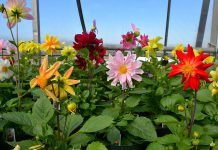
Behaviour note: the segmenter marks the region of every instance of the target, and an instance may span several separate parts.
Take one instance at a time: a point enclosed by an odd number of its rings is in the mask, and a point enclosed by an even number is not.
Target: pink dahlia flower
[[[29,20],[33,20],[33,16],[30,14],[29,14],[31,10],[31,9],[26,7],[26,1],[24,0],[7,0],[7,1],[5,5],[6,10],[8,15],[9,20],[8,25],[9,28],[11,28],[15,26],[15,24],[21,21],[21,18]],[[5,13],[4,15],[5,19],[7,17]]]
[[[148,35],[144,35],[146,34],[140,36],[139,44],[140,42],[142,49],[143,47],[148,45],[148,40],[149,42],[148,37]]]
[[[2,48],[6,48],[9,42],[6,40],[0,39],[0,52],[4,49]]]
[[[129,88],[133,88],[133,84],[132,79],[137,80],[135,81],[140,81],[142,80],[141,76],[138,75],[144,73],[142,69],[140,69],[142,62],[136,60],[136,55],[129,52],[127,56],[124,56],[122,52],[121,51],[117,51],[114,57],[110,55],[109,54],[109,59],[107,62],[107,66],[106,66],[109,70],[107,73],[108,77],[107,79],[108,81],[113,79],[112,83],[111,84],[112,86],[116,86],[118,82],[122,85],[122,90]],[[127,86],[128,84],[128,88]]]
[[[136,46],[136,38],[133,33],[129,32],[128,31],[126,35],[122,35],[123,40],[119,43],[122,44],[124,49],[129,49],[135,46]]]

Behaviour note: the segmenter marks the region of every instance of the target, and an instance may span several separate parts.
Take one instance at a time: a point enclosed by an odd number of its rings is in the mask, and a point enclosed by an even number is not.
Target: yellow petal
[[[55,93],[53,93],[46,88],[43,89],[43,90],[49,98],[50,98],[55,101],[58,101],[58,98],[53,94]]]
[[[65,72],[64,77],[69,78],[72,73],[72,72],[74,68],[73,66],[71,67]]]
[[[33,88],[37,85],[37,81],[35,77],[34,80],[33,78],[30,82],[30,87]]]
[[[61,78],[61,74],[57,71],[53,74],[56,76],[60,76]]]
[[[60,100],[61,100],[67,97],[67,94],[63,88],[60,88]]]
[[[40,74],[43,74],[46,70],[48,66],[48,56],[46,55],[42,61],[42,62],[41,66],[39,70]]]
[[[72,95],[75,95],[75,92],[73,88],[67,85],[64,86],[64,90],[65,90]]]
[[[61,64],[61,62],[57,62],[53,65],[46,71],[45,78],[48,79],[52,76],[54,75],[54,74],[59,68]]]
[[[67,79],[66,82],[67,85],[72,85],[80,83],[80,80]]]

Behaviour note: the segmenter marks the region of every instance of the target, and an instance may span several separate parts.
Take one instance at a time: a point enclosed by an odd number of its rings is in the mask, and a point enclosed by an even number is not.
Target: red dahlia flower
[[[94,64],[98,65],[99,63],[102,64],[104,63],[104,57],[106,54],[106,50],[103,46],[102,44],[100,45],[95,45],[95,48],[94,46],[90,46],[89,54],[89,58],[90,60],[94,60],[97,62]]]
[[[73,45],[74,49],[79,50],[80,50],[87,47],[88,45],[97,44],[103,43],[103,41],[96,38],[96,34],[93,32],[87,33],[83,32],[82,34],[76,34],[75,37],[74,47]]]
[[[179,74],[182,74],[182,83],[184,83],[184,90],[185,90],[189,87],[194,90],[197,91],[198,91],[200,83],[200,80],[204,80],[208,82],[210,82],[208,78],[209,75],[205,70],[209,67],[213,65],[213,63],[205,64],[204,64],[203,60],[209,56],[211,55],[207,54],[204,54],[203,50],[200,55],[196,57],[195,56],[193,50],[193,49],[189,44],[188,46],[188,50],[187,54],[186,54],[181,51],[176,51],[176,54],[180,62],[179,64],[171,64],[171,66],[173,69],[169,74],[168,76],[170,77],[175,76]]]
[[[79,69],[85,70],[87,66],[86,60],[80,56],[78,55],[76,56],[77,60],[76,58],[75,62],[77,65]]]

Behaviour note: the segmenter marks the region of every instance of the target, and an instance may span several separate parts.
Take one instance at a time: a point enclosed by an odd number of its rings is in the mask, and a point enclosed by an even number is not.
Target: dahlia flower
[[[122,85],[122,89],[133,88],[133,84],[132,79],[137,80],[135,81],[140,81],[142,80],[141,76],[138,75],[145,73],[140,68],[142,64],[140,61],[136,60],[136,55],[129,52],[127,56],[124,56],[122,52],[121,51],[117,51],[114,57],[110,55],[109,56],[109,60],[105,63],[107,63],[107,66],[106,66],[109,70],[107,73],[108,77],[107,80],[113,80],[111,84],[112,86],[116,86],[118,82]]]
[[[214,95],[218,92],[218,68],[217,66],[215,72],[214,70],[210,71],[211,78],[209,78],[211,82],[212,80],[212,82],[209,86],[210,91],[211,89],[211,94]]]
[[[29,20],[33,20],[33,16],[30,14],[29,14],[31,10],[31,9],[26,7],[26,1],[24,0],[8,0],[5,5],[5,8],[7,12],[9,21],[8,23],[8,27],[11,28],[15,26],[15,24],[21,21],[21,18]],[[4,15],[5,19],[7,17],[6,12]]]
[[[72,59],[75,58],[75,57],[77,53],[75,49],[71,46],[64,46],[63,50],[61,50],[61,56],[65,56]]]
[[[9,42],[7,40],[1,39],[0,40],[0,52],[4,49],[2,48],[6,48]]]
[[[149,40],[148,39],[148,35],[143,34],[145,35],[140,35],[140,38],[139,43],[140,43],[142,48],[148,45]]]
[[[135,46],[136,46],[136,38],[133,33],[129,32],[127,32],[126,35],[122,35],[122,42],[121,40],[120,45],[121,43],[124,49],[129,49]]]
[[[49,35],[50,34],[46,34],[45,42],[42,44],[41,45],[43,50],[49,55],[51,55],[56,52],[56,49],[59,49],[61,45],[60,41],[57,39],[57,37]]]
[[[0,81],[4,81],[5,79],[9,79],[13,74],[13,73],[9,68],[11,65],[9,60],[7,59],[2,60],[4,59],[0,59]]]
[[[87,63],[85,59],[78,55],[77,54],[75,62],[79,69],[85,70],[87,66]]]
[[[17,52],[17,48],[14,44],[8,43],[6,47],[6,50],[7,54],[12,55],[16,54]]]
[[[195,56],[193,50],[193,49],[189,44],[188,46],[188,50],[187,54],[183,54],[185,53],[181,51],[176,51],[177,56],[180,62],[179,64],[171,64],[172,69],[173,69],[169,74],[168,76],[171,77],[180,74],[182,75],[182,83],[184,83],[184,90],[185,90],[189,87],[194,90],[197,91],[198,91],[200,84],[200,80],[205,80],[206,82],[210,82],[209,78],[208,80],[209,75],[205,70],[209,67],[213,65],[213,63],[206,64],[203,62],[205,58],[206,58],[211,55],[207,54],[204,54],[204,52],[203,50],[199,56]]]

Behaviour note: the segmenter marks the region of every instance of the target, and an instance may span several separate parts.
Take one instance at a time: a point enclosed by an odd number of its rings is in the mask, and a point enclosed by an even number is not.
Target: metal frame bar
[[[206,23],[209,9],[210,1],[211,0],[203,0],[202,4],[201,13],[200,19],[199,23],[197,36],[196,43],[196,47],[202,47],[203,40],[205,31]]]
[[[40,33],[40,21],[39,6],[39,0],[32,0],[32,14],[34,18],[33,23],[32,21],[33,31],[33,39],[34,41],[39,43],[41,42]]]
[[[167,46],[168,39],[169,25],[170,18],[171,4],[171,0],[168,0],[167,14],[166,23],[165,36],[164,42],[164,46]]]
[[[82,10],[81,1],[79,0],[77,0],[77,6],[80,19],[81,25],[84,33],[85,31],[86,33],[86,29],[84,19]]]
[[[218,30],[218,0],[214,0],[213,10],[212,21],[211,33],[209,46],[213,47],[217,47]]]

